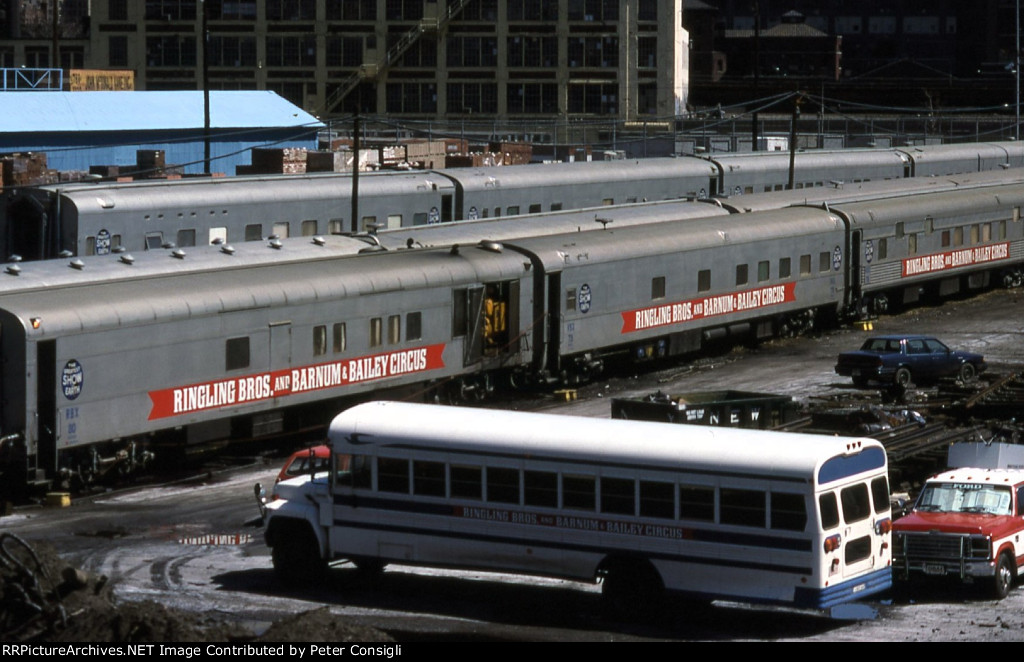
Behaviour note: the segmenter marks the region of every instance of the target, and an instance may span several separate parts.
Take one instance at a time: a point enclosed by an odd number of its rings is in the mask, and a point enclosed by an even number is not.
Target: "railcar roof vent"
[[[171,256],[178,259],[185,259],[186,255],[185,251],[181,249],[175,249],[171,251]]]
[[[73,253],[69,250],[65,249],[61,251],[60,250],[59,257],[64,259],[69,258],[73,256]]]
[[[501,253],[503,249],[503,245],[499,242],[491,240],[481,240],[478,245],[480,249],[496,253]]]
[[[16,276],[20,275],[21,269],[19,265],[15,264],[10,264],[12,265],[7,266],[6,270],[5,270],[8,274]]]
[[[235,251],[234,247],[229,244],[225,244],[220,249],[221,253],[229,255],[234,255]]]
[[[85,267],[85,263],[80,259],[73,259],[69,264],[70,267],[79,270],[83,270]]]
[[[325,237],[318,235],[312,237],[312,241],[315,245],[322,246],[326,245],[327,242]]]
[[[134,264],[135,258],[131,255],[126,253],[126,254],[121,255],[120,260],[121,263],[128,265]]]
[[[11,254],[8,259],[9,262],[17,263],[22,261],[22,257],[18,254]]]
[[[274,249],[280,249],[284,246],[280,239],[274,238],[269,241],[268,246]]]

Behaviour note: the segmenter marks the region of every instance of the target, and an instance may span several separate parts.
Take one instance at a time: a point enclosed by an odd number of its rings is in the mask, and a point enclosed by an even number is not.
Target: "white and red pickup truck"
[[[952,578],[968,583],[987,583],[994,597],[1001,599],[1007,595],[1024,569],[1024,467],[1012,468],[961,467],[938,474],[927,480],[910,513],[893,523],[893,577],[896,582],[934,578]]]

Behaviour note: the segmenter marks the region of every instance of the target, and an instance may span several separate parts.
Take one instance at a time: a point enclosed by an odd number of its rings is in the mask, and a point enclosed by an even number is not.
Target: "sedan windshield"
[[[1008,487],[959,483],[926,484],[914,509],[927,512],[980,513],[996,515],[1011,515],[1011,493]]]

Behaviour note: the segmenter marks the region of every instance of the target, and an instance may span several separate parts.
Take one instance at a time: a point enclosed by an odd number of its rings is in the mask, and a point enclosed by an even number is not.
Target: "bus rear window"
[[[869,498],[867,486],[861,483],[843,489],[840,494],[840,498],[842,506],[843,518],[846,523],[853,523],[868,518],[871,514],[871,506]]]

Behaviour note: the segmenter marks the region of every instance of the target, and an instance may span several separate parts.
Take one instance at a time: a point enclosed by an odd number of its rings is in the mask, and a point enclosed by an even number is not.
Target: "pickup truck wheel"
[[[894,378],[895,384],[901,387],[908,387],[912,380],[912,375],[909,369],[910,368],[902,367],[896,371]]]
[[[958,376],[959,381],[966,385],[973,381],[977,375],[975,367],[970,363],[962,363],[959,369]]]
[[[992,580],[992,594],[997,599],[1002,599],[1008,596],[1014,581],[1014,576],[1009,556],[1005,553],[1000,555],[995,568],[995,574]]]

